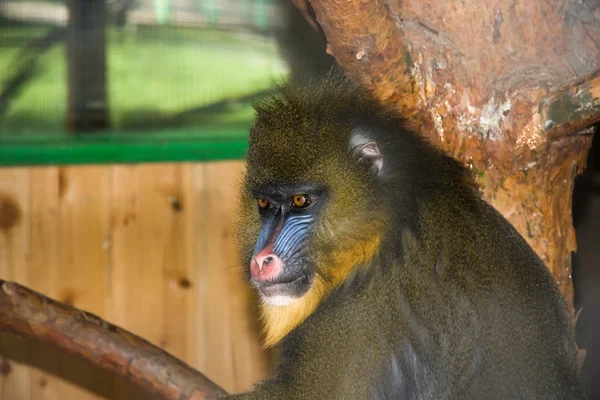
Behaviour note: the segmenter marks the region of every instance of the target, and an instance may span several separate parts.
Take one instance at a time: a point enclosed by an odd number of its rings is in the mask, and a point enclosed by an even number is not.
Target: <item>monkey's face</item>
[[[315,270],[315,262],[309,251],[309,240],[320,210],[326,202],[327,191],[324,186],[312,183],[300,184],[279,184],[275,187],[269,185],[252,189],[252,196],[256,203],[255,208],[260,220],[260,230],[254,246],[252,257],[249,263],[250,279],[266,303],[276,306],[286,306],[306,294],[313,282]]]
[[[360,265],[367,266],[380,249],[380,242],[389,221],[389,204],[383,202],[386,161],[379,149],[376,129],[370,123],[379,111],[370,100],[348,95],[348,87],[345,81],[333,91],[314,86],[286,87],[272,98],[256,106],[257,116],[249,135],[249,148],[246,158],[247,169],[241,194],[241,216],[238,235],[245,275],[261,297],[261,314],[265,322],[266,346],[273,345],[311,314],[327,294],[347,280]]]
[[[382,224],[375,192],[377,176],[382,167],[382,160],[375,143],[360,136],[337,131],[338,137],[321,134],[307,147],[302,148],[300,141],[288,137],[282,140],[282,132],[270,132],[251,138],[243,200],[242,243],[248,278],[266,304],[278,307],[293,305],[298,300],[313,296],[317,302],[332,288],[345,279],[356,265],[370,260],[378,248]],[[320,127],[325,134],[327,127]]]

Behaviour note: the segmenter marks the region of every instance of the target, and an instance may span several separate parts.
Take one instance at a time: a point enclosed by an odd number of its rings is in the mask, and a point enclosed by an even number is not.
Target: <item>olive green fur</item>
[[[421,399],[585,399],[576,358],[576,344],[566,305],[548,269],[516,230],[495,210],[480,197],[467,170],[404,128],[402,120],[393,111],[370,99],[361,89],[336,74],[319,81],[294,83],[284,86],[279,94],[256,106],[257,117],[250,134],[247,170],[241,190],[240,244],[244,266],[248,262],[261,225],[252,188],[307,182],[321,183],[330,189],[330,197],[316,223],[316,229],[309,245],[316,257],[348,242],[350,238],[366,238],[375,232],[383,236],[380,249],[371,261],[357,267],[344,284],[327,296],[316,310],[281,342],[281,362],[275,376],[257,385],[254,391],[226,397],[230,399],[266,400],[271,399],[308,400]],[[360,164],[347,148],[352,130],[358,126],[373,134],[384,156],[384,175],[376,179],[367,165]]]
[[[385,224],[385,215],[378,216],[372,197],[376,189],[368,167],[357,168],[356,161],[347,150],[351,127],[355,117],[368,115],[374,118],[389,118],[394,112],[382,108],[372,99],[364,95],[359,86],[352,83],[338,72],[332,72],[326,77],[327,85],[322,86],[318,81],[295,81],[281,87],[280,92],[254,106],[257,114],[249,136],[249,149],[246,160],[247,169],[240,203],[242,214],[238,237],[242,255],[241,262],[247,264],[260,229],[260,219],[256,212],[256,201],[250,189],[267,186],[274,187],[284,183],[301,183],[308,182],[326,185],[330,188],[331,204],[320,217],[321,222],[313,236],[312,246],[329,246],[334,239],[336,248],[352,245],[352,239],[367,237],[373,233],[363,226],[379,226]],[[327,280],[327,271],[320,271],[323,277]],[[355,219],[349,220],[346,215],[356,215]],[[352,232],[351,238],[343,232]],[[318,253],[326,256],[324,250]],[[364,213],[368,208],[372,212]]]

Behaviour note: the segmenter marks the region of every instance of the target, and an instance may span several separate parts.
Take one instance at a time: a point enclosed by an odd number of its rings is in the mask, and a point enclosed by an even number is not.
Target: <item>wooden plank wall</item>
[[[195,164],[153,164],[130,166],[91,166],[0,169],[0,278],[16,281],[54,298],[99,315],[159,345],[201,371],[231,393],[246,390],[270,372],[269,355],[261,349],[251,292],[241,279],[232,233],[236,210],[236,190],[243,167],[242,162],[216,162]],[[21,400],[40,400],[141,399],[146,397],[127,384],[53,348],[32,343],[8,334],[0,334],[0,399]]]

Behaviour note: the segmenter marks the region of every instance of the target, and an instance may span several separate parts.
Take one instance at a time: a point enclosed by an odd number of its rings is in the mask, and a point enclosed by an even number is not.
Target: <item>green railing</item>
[[[121,163],[176,162],[192,162],[243,159],[247,146],[247,130],[239,128],[226,128],[212,127],[193,131],[181,130],[161,130],[160,132],[146,133],[116,132],[66,136],[62,134],[48,134],[17,139],[13,138],[0,138],[0,166],[16,166],[98,164]]]

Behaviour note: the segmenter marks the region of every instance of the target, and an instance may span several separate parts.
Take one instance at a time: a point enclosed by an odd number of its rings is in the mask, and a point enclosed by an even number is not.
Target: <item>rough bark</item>
[[[0,331],[6,331],[56,346],[67,352],[80,357],[100,367],[137,385],[158,399],[169,400],[212,400],[227,393],[203,375],[161,349],[140,338],[93,315],[50,299],[15,283],[0,280]]]
[[[571,215],[572,190],[575,176],[582,171],[591,141],[591,125],[600,119],[600,16],[598,2],[570,0],[498,0],[486,2],[429,0],[386,0],[382,1],[344,0],[295,1],[305,7],[312,6],[316,20],[326,36],[329,51],[349,75],[361,80],[382,102],[395,104],[426,137],[474,171],[484,197],[518,229],[551,270],[572,310],[571,253],[577,249]],[[310,18],[312,14],[304,10],[304,15]]]

